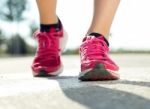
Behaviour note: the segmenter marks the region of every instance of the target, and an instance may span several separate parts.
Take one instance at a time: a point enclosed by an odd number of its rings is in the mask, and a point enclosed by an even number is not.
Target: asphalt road
[[[64,56],[62,57],[64,65],[64,71],[61,75],[57,77],[41,78],[36,78],[32,77],[30,66],[32,62],[33,57],[4,58],[0,58],[0,109],[150,109],[150,54],[121,54],[119,55],[111,55],[112,58],[118,63],[120,67],[120,71],[121,79],[116,81],[110,81],[88,82],[83,82],[79,81],[77,77],[80,70],[80,61],[78,56]]]

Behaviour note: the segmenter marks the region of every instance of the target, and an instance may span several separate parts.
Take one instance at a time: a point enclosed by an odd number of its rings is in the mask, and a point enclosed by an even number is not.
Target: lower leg
[[[92,32],[100,33],[100,34],[104,35],[107,40],[108,38],[108,36],[112,22],[118,6],[120,1],[121,0],[95,0],[94,3],[94,13],[92,23],[90,29],[88,30],[88,34]]]
[[[56,13],[56,8],[57,0],[37,0],[38,10],[39,8],[40,19],[40,23],[43,24],[54,24],[58,22],[57,16]]]

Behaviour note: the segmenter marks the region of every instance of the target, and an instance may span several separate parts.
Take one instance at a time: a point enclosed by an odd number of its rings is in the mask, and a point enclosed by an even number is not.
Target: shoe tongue
[[[102,35],[98,33],[92,33],[88,35],[83,39],[83,42],[88,40],[95,39],[100,39],[106,42],[106,43],[109,47],[109,43],[106,38]]]
[[[96,38],[95,36],[89,36],[89,35],[85,37],[84,38],[82,41],[83,42]]]

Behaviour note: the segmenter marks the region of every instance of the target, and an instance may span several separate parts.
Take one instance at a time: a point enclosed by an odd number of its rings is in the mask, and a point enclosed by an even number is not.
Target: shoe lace
[[[36,35],[36,36],[38,40],[38,46],[36,55],[42,59],[40,60],[52,60],[57,59],[56,56],[57,58],[59,54],[57,53],[60,51],[58,43],[59,39],[58,41],[58,36],[59,38],[58,34],[54,33],[50,33],[45,32],[41,33],[40,33]]]
[[[86,57],[86,59],[92,60],[96,60],[94,59],[99,60],[106,60],[107,59],[107,55],[109,50],[107,45],[105,44],[103,40],[99,39],[92,41],[89,43],[85,44],[85,46],[83,48],[82,53],[82,57]]]

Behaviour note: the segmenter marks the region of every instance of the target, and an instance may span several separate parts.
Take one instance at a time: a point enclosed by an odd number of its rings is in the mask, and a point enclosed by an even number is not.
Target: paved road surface
[[[8,58],[0,58],[0,109],[150,109],[150,55],[143,55],[145,54],[138,55],[134,55],[123,54],[119,55],[110,55],[120,66],[121,70],[120,68],[121,79],[116,81],[110,81],[88,82],[81,82],[77,79],[78,73],[80,70],[80,62],[78,56],[63,56],[63,60],[65,69],[63,74],[58,77],[44,78],[36,78],[32,77],[30,67],[33,57]]]

